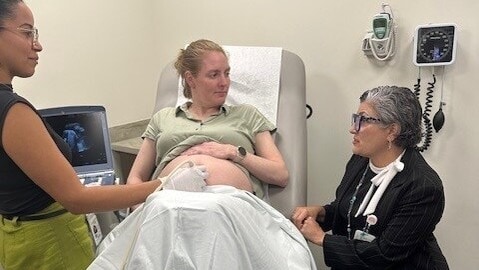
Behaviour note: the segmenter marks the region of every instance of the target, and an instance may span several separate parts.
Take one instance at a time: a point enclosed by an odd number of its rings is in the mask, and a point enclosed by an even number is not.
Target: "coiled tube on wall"
[[[436,81],[435,75],[433,73],[433,81],[428,83],[429,87],[427,88],[426,97],[426,101],[423,114],[423,121],[425,129],[423,136],[423,141],[422,145],[416,147],[416,149],[422,152],[428,149],[432,141],[432,137],[433,131],[432,123],[430,119],[430,115],[432,106],[433,93]],[[419,76],[416,84],[414,86],[414,91],[418,99],[420,95],[420,84],[421,80]]]

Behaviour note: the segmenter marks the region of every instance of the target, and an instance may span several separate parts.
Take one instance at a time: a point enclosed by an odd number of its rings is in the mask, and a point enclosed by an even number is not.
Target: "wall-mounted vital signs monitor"
[[[455,61],[457,33],[456,32],[456,25],[452,23],[446,23],[442,24],[436,24],[420,25],[416,28],[414,38],[414,44],[413,61],[416,66],[442,66],[451,64]]]

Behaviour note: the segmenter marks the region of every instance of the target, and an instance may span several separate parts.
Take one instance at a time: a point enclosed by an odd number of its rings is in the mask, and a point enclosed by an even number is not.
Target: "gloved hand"
[[[159,179],[163,182],[162,183],[159,189],[170,189],[177,190],[194,192],[198,192],[202,191],[206,185],[205,181],[208,177],[208,173],[205,165],[195,165],[192,161],[188,161],[181,164],[177,167],[167,176]]]

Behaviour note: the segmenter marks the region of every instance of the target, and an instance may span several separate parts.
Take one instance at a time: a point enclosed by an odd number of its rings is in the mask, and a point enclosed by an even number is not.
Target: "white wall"
[[[443,178],[446,194],[446,208],[443,218],[436,231],[436,235],[452,269],[474,269],[479,261],[474,251],[479,250],[476,229],[479,225],[479,186],[477,175],[473,167],[479,156],[477,119],[479,112],[478,108],[479,62],[476,55],[479,48],[478,19],[479,2],[472,0],[447,1],[443,0],[402,1],[394,0],[387,2],[392,6],[398,25],[398,48],[396,57],[388,63],[379,64],[364,56],[360,49],[361,41],[366,31],[370,29],[371,17],[380,10],[381,1],[253,0],[223,1],[206,0],[92,1],[30,0],[30,5],[34,11],[44,47],[37,73],[33,79],[16,81],[16,88],[39,107],[69,104],[93,103],[106,105],[111,125],[148,118],[151,112],[159,69],[174,59],[179,49],[189,42],[199,38],[208,38],[227,45],[279,46],[298,54],[305,63],[307,75],[307,102],[314,108],[314,114],[308,121],[309,177],[308,204],[323,204],[332,199],[336,187],[344,171],[344,166],[351,152],[351,137],[348,133],[350,114],[357,109],[359,95],[365,90],[381,84],[394,84],[412,87],[416,80],[418,70],[412,63],[412,39],[415,26],[427,23],[456,22],[459,28],[458,48],[456,62],[446,68],[445,76],[438,74],[433,111],[437,111],[443,77],[446,122],[442,130],[434,136],[432,145],[424,156]],[[312,247],[320,269],[325,269],[320,248]],[[422,69],[423,89],[431,78],[430,71]]]
[[[63,105],[98,104],[106,107],[110,124],[116,125],[150,117],[154,103],[154,95],[158,73],[158,47],[155,43],[157,34],[153,21],[158,14],[152,8],[152,1],[106,0],[99,1],[89,0],[78,1],[46,0],[39,1],[25,0],[34,13],[36,25],[39,29],[41,43],[44,49],[41,53],[35,76],[29,79],[15,79],[15,90],[28,98],[33,104],[39,108]]]

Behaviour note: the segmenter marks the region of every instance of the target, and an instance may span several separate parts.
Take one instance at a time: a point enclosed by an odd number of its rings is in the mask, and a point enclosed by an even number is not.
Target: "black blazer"
[[[408,149],[401,160],[405,165],[402,172],[397,173],[385,191],[376,208],[374,213],[378,218],[378,222],[369,228],[369,233],[377,238],[371,242],[348,239],[346,231],[346,223],[337,212],[338,203],[342,200],[350,200],[353,194],[345,194],[348,189],[368,165],[369,159],[353,155],[347,165],[342,181],[337,189],[335,202],[325,206],[326,212],[325,222],[320,224],[325,231],[332,230],[332,234],[326,234],[323,244],[325,263],[334,269],[449,269],[445,258],[442,253],[434,236],[433,232],[442,215],[445,203],[442,183],[438,175],[427,163],[419,152],[413,149]]]

